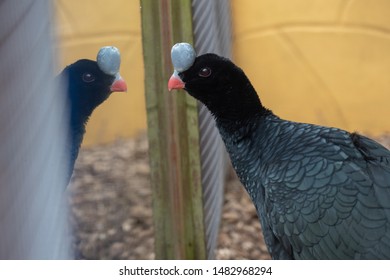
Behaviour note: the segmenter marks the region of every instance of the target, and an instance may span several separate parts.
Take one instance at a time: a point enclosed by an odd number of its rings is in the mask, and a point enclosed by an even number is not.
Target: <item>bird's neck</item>
[[[229,139],[236,138],[237,142],[240,138],[244,138],[254,132],[261,123],[269,116],[274,116],[271,110],[268,109],[263,106],[256,91],[248,79],[245,75],[241,76],[237,76],[243,80],[233,83],[237,86],[223,89],[224,93],[223,96],[226,96],[227,101],[225,102],[219,100],[219,102],[214,102],[210,105],[209,109],[215,117],[217,124],[220,129],[221,133],[226,133]]]
[[[257,178],[261,168],[267,159],[265,155],[269,149],[273,149],[269,145],[272,141],[273,134],[272,129],[272,119],[279,119],[268,110],[266,114],[259,114],[247,119],[241,120],[216,119],[217,126],[227,149],[233,166],[237,174],[253,201],[258,201],[261,191],[258,182],[252,182],[250,178]]]
[[[84,135],[86,131],[86,125],[88,121],[90,114],[92,113],[87,112],[86,114],[84,109],[82,113],[78,111],[73,108],[70,117],[70,121],[69,125],[71,138],[71,142],[72,146],[71,149],[74,154],[72,157],[77,158],[78,151],[83,139]]]
[[[216,114],[214,115],[217,125],[220,129],[222,131],[231,137],[237,138],[237,142],[241,138],[245,138],[248,134],[252,134],[257,128],[266,118],[270,116],[274,116],[271,110],[267,109],[260,104],[260,106],[256,105],[252,110],[248,109],[237,117],[229,116],[226,117],[220,114]]]
[[[85,130],[85,126],[89,119],[93,111],[93,108],[89,108],[88,106],[79,106],[79,104],[72,104],[71,108],[70,121],[70,125],[71,129],[77,130],[82,131],[80,130]]]
[[[229,122],[232,124],[246,123],[252,119],[255,119],[263,115],[267,115],[270,111],[262,105],[262,104],[257,93],[247,78],[245,77],[245,79],[236,84],[234,87],[227,87],[220,90],[224,93],[216,96],[224,96],[225,100],[216,99],[218,100],[210,99],[211,101],[206,100],[205,104],[216,118],[225,121]]]

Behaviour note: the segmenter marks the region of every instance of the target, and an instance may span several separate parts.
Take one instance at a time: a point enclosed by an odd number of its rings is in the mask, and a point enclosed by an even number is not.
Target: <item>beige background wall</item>
[[[309,122],[341,127],[375,135],[390,131],[390,1],[384,0],[232,0],[234,61],[245,71],[258,91],[264,104],[281,117],[304,122]],[[138,0],[56,0],[55,4],[59,43],[60,65],[62,67],[80,58],[95,58],[100,47],[106,45],[114,45],[120,48],[122,55],[121,73],[128,83],[128,93],[115,93],[101,106],[95,111],[88,125],[84,144],[104,143],[120,137],[130,137],[146,129],[146,117],[143,90],[144,77],[140,20],[140,4]]]
[[[363,0],[256,0],[233,0],[234,38],[234,54],[236,63],[244,69],[258,91],[264,104],[282,117],[299,121],[329,125],[376,135],[390,130],[390,1],[384,0],[367,1]]]

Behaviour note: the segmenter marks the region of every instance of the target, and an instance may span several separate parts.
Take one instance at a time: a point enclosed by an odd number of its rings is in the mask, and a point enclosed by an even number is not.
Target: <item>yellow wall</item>
[[[281,117],[298,121],[316,123],[374,134],[379,134],[390,131],[390,1],[386,0],[367,1],[363,0],[232,0],[234,61],[243,68],[258,91],[264,104]],[[108,142],[120,137],[131,137],[140,131],[146,129],[146,117],[144,100],[144,71],[142,57],[142,46],[140,20],[140,4],[138,0],[56,0],[55,4],[61,62],[62,67],[80,58],[95,58],[100,47],[106,45],[114,45],[120,48],[122,56],[121,73],[128,85],[128,93],[115,93],[95,111],[88,125],[84,145]]]
[[[119,137],[132,137],[141,130],[146,130],[146,117],[144,95],[144,72],[143,67],[140,10],[139,0],[55,0],[55,7],[58,39],[59,43],[60,65],[61,69],[65,66],[81,58],[96,59],[97,53],[101,46],[110,45],[116,46],[120,49],[122,61],[120,72],[122,76],[126,81],[128,86],[128,93],[113,93],[108,100],[95,110],[87,126],[87,131],[83,145],[109,142]]]
[[[390,1],[386,0],[367,1],[363,0],[256,0],[232,0],[234,39],[234,59],[245,71],[258,91],[263,103],[283,118],[306,122],[318,123],[373,134],[380,134],[390,130]]]

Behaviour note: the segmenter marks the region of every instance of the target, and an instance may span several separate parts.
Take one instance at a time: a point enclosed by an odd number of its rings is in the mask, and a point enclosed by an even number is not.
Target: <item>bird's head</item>
[[[66,76],[68,88],[67,92],[69,97],[73,113],[76,113],[88,116],[92,113],[92,111],[109,97],[112,92],[123,92],[127,91],[127,85],[119,73],[120,61],[120,55],[118,49],[114,47],[104,47],[100,49],[97,57],[97,61],[82,59],[66,67],[63,72]]]
[[[127,86],[125,82],[120,75],[119,72],[121,60],[119,50],[115,47],[111,46],[107,46],[101,48],[98,53],[97,58],[97,64],[100,70],[104,73],[115,78],[110,86],[110,92],[127,92]]]
[[[241,69],[228,59],[211,53],[202,55],[196,57],[195,51],[190,44],[184,43],[180,43],[173,46],[171,53],[174,72],[168,82],[168,89],[184,89],[192,96],[200,101],[207,106],[211,113],[217,117],[228,119],[243,119],[251,116],[262,108],[261,104],[257,95],[249,80]]]

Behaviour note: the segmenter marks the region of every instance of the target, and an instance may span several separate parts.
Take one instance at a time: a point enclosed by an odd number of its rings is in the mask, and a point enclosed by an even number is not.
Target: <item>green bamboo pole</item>
[[[156,259],[207,259],[203,213],[199,140],[197,105],[195,100],[183,92],[167,92],[167,82],[173,71],[170,56],[170,50],[174,43],[182,41],[192,43],[192,25],[191,0],[141,0],[143,50],[145,69],[145,87],[151,172],[151,178],[153,193],[153,206],[155,233],[155,243]]]

